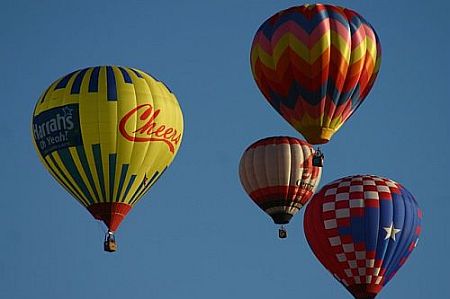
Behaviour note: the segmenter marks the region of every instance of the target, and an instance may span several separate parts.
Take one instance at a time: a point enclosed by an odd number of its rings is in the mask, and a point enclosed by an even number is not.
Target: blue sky
[[[3,229],[0,241],[0,297],[5,298],[195,298],[350,298],[349,294],[318,262],[307,245],[302,228],[303,210],[290,222],[288,240],[279,240],[276,236],[276,226],[249,199],[240,185],[237,169],[242,150],[259,138],[277,135],[300,136],[266,102],[254,83],[249,66],[249,50],[254,33],[264,20],[279,10],[303,3],[292,1],[39,1],[4,0],[0,12],[0,88],[3,100],[0,121],[3,137],[0,153],[3,158],[0,170],[2,191],[0,224]],[[450,160],[447,155],[450,151],[450,74],[449,3],[442,1],[383,1],[336,1],[332,3],[357,10],[375,27],[383,47],[383,61],[377,82],[363,105],[324,148],[327,158],[320,186],[346,175],[369,173],[388,177],[401,183],[415,195],[424,212],[423,231],[419,245],[407,263],[384,289],[378,298],[449,298],[448,279],[450,240],[448,216],[450,205],[448,194]],[[131,66],[147,71],[166,83],[176,94],[184,113],[185,123],[184,140],[175,161],[164,175],[128,216],[118,231],[119,251],[113,255],[102,251],[103,228],[54,181],[40,163],[31,143],[30,123],[33,107],[41,92],[57,78],[78,68],[105,64]]]

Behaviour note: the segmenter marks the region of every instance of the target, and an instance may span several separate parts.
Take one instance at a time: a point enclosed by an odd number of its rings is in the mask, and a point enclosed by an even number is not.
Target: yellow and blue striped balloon
[[[159,178],[173,160],[181,143],[183,132],[183,116],[178,102],[174,94],[160,81],[138,69],[114,66],[96,66],[75,71],[55,81],[38,100],[33,114],[32,125],[33,141],[40,160],[56,180],[85,207],[95,218],[103,221],[111,232],[115,231],[128,212]]]

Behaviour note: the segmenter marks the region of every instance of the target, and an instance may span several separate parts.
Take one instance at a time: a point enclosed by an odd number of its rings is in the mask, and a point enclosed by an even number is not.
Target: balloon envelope
[[[142,71],[128,67],[100,66],[77,70],[55,81],[38,100],[33,114],[32,127],[34,145],[41,161],[56,180],[85,207],[95,218],[103,221],[114,232],[131,208],[158,179],[171,162],[179,149],[183,132],[183,121],[181,109],[174,95],[164,84]]]
[[[372,87],[379,71],[381,60],[381,49],[379,40],[372,26],[357,13],[349,9],[331,5],[314,4],[294,7],[281,11],[266,20],[256,32],[251,49],[251,67],[253,76],[260,90],[272,106],[298,131],[312,144],[320,144],[328,142],[332,136],[355,111],[363,101]]]
[[[312,250],[319,260],[330,272],[341,283],[357,298],[374,298],[391,279],[406,261],[410,254],[416,246],[421,229],[422,212],[412,194],[401,185],[389,179],[371,175],[356,175],[337,180],[325,186],[314,196],[305,210],[304,221],[304,229],[305,235]]]
[[[321,168],[312,165],[312,159],[314,155],[314,150],[307,142],[291,137],[269,137],[258,141],[249,146],[244,152],[240,161],[239,170],[240,179],[243,187],[253,201],[274,220],[275,224],[285,224],[289,222],[292,217],[312,196],[320,180],[321,172]]]

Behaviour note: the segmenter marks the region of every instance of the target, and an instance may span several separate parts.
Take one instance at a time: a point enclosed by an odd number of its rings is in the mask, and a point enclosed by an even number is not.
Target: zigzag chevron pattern
[[[312,144],[320,144],[328,142],[331,137],[354,112],[358,108],[372,88],[380,67],[381,59],[381,46],[376,33],[370,24],[364,20],[362,16],[352,10],[331,5],[315,4],[294,7],[278,12],[263,23],[255,35],[251,50],[251,65],[253,76],[260,90],[272,106],[298,131]]]

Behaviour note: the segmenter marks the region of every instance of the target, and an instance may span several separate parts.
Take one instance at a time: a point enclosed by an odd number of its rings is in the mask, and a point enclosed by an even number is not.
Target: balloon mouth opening
[[[310,144],[316,145],[317,144],[324,144],[328,142],[331,138],[335,132],[335,130],[330,128],[324,128],[320,127],[316,126],[318,127],[305,127],[300,130],[300,132]]]
[[[117,230],[122,221],[128,213],[132,207],[128,204],[115,202],[106,202],[104,203],[96,203],[91,205],[87,207],[88,211],[92,214],[95,219],[103,221],[110,231],[113,232]]]
[[[270,215],[273,220],[275,224],[283,225],[284,224],[288,224],[292,217],[292,215],[291,214],[283,213],[279,213],[275,214],[272,214]]]
[[[353,296],[357,299],[374,299],[381,290],[382,286],[378,284],[358,284],[356,285],[352,285],[347,288]]]

